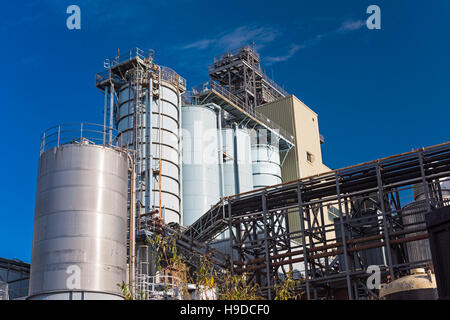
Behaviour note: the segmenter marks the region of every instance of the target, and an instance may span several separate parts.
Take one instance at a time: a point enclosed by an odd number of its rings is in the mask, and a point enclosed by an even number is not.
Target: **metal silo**
[[[176,74],[173,70],[161,66],[158,73],[152,73],[155,81],[151,86],[145,82],[146,73],[142,74],[140,78],[136,76],[136,72],[130,72],[126,82],[122,83],[117,91],[118,106],[115,116],[117,129],[122,140],[127,147],[136,150],[137,158],[136,164],[137,180],[137,201],[145,205],[145,212],[161,209],[164,220],[168,223],[172,222],[181,223],[181,212],[180,208],[181,200],[180,171],[181,160],[179,139],[180,135],[180,89],[177,85]]]
[[[279,149],[278,147],[270,144],[253,144],[251,150],[253,165],[253,185],[254,189],[264,188],[265,187],[275,185],[282,183],[281,172]]]
[[[415,201],[405,206],[402,211],[402,219],[406,230],[410,229],[411,230],[419,228],[426,228],[425,218],[428,208],[425,192],[422,184],[416,184],[413,189]],[[428,239],[415,241],[406,243],[409,260],[411,262],[428,260],[432,259],[430,246]],[[438,199],[434,198],[430,199],[432,205],[442,201],[447,202],[450,198],[450,191],[447,180],[438,183],[442,199]],[[415,233],[411,233],[410,236],[420,235],[420,231]]]
[[[223,140],[224,162],[223,166],[224,170],[224,196],[228,196],[247,192],[253,190],[252,170],[251,143],[250,134],[246,128],[238,128],[236,125],[231,128],[225,128],[222,130]]]
[[[73,136],[73,130],[65,130],[58,127],[59,131],[44,135],[41,145],[41,155],[39,161],[31,268],[29,295],[29,299],[74,300],[83,299],[123,299],[119,285],[126,281],[127,254],[128,155],[125,151],[107,146],[91,144],[96,139],[89,136],[90,131],[82,126],[77,139],[69,138],[65,133]],[[97,132],[103,136],[102,129]]]
[[[183,163],[183,225],[188,226],[194,222],[220,200],[220,190],[219,139],[219,135],[216,111],[206,106],[184,106],[182,109],[183,137],[182,141]]]

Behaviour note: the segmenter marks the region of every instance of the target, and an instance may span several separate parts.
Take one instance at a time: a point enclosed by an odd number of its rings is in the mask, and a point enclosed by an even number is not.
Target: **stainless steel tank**
[[[138,119],[134,119],[136,103],[136,87],[134,83],[125,83],[118,91],[118,107],[116,113],[116,124],[120,136],[120,140],[130,148],[135,149],[140,148],[141,157],[137,161],[137,165],[142,164],[137,169],[137,175],[142,174],[146,169],[146,164],[150,163],[154,170],[149,182],[137,183],[137,197],[142,194],[141,203],[150,202],[148,207],[157,209],[162,208],[165,221],[168,223],[172,222],[181,223],[181,212],[180,208],[181,202],[180,171],[181,166],[179,145],[180,119],[180,92],[172,82],[165,81],[163,76],[161,80],[158,99],[155,95],[151,101],[151,113],[150,117],[151,127],[150,137],[151,141],[149,154],[152,160],[148,161],[147,144],[148,138],[147,134],[142,134],[141,140],[134,146],[133,136],[137,128],[144,132],[148,127],[145,105],[140,104],[142,116]],[[151,190],[150,198],[144,198],[146,183]],[[163,75],[171,74],[166,72],[169,68],[162,68]],[[142,100],[144,93],[140,92],[140,97]]]
[[[416,184],[413,189],[415,201],[405,206],[402,211],[402,219],[406,230],[411,229],[424,228],[426,227],[425,220],[425,216],[428,208],[424,189],[422,184]],[[415,241],[406,243],[409,260],[412,262],[417,261],[430,260],[432,259],[430,247],[428,239]],[[450,189],[448,184],[448,180],[444,180],[439,183],[443,201],[448,201],[450,198]],[[438,202],[438,199],[430,199],[431,203],[434,204]],[[413,233],[409,236],[414,236],[421,233]]]
[[[251,148],[252,159],[253,163],[253,185],[254,189],[264,188],[265,187],[275,185],[282,183],[279,148],[276,146],[269,144],[253,144]]]
[[[188,226],[194,222],[220,200],[219,144],[217,117],[216,111],[205,106],[184,106],[182,110],[183,136],[182,143],[182,148],[183,168],[182,172],[183,184],[183,225]]]
[[[414,202],[405,206],[402,211],[402,220],[406,230],[411,230],[419,228],[426,228],[425,219],[425,215],[427,211],[427,204],[425,200],[418,200]],[[425,239],[406,243],[409,261],[414,262],[428,260],[432,260],[430,247],[428,239]],[[414,233],[408,235],[410,236],[420,235],[420,232]]]
[[[127,256],[126,252],[127,242],[127,219],[128,173],[127,155],[123,152],[107,147],[82,143],[61,145],[47,150],[40,155],[39,163],[34,226],[29,299],[123,299],[119,285],[126,281]]]
[[[223,141],[223,149],[225,154],[223,167],[224,169],[224,196],[228,196],[246,192],[253,190],[251,142],[250,135],[247,129],[234,127],[235,128],[226,128],[222,129]]]

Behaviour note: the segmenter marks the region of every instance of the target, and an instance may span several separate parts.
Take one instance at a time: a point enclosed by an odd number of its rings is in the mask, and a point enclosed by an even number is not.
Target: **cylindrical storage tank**
[[[279,148],[273,145],[267,144],[256,144],[252,146],[253,174],[253,185],[254,189],[264,188],[265,187],[275,185],[282,183],[280,161]]]
[[[414,229],[422,227],[426,227],[425,220],[425,215],[427,211],[427,203],[426,196],[424,191],[423,184],[415,184],[413,190],[415,201],[412,203],[405,206],[402,211],[402,219],[406,230],[410,229]],[[406,243],[409,260],[410,262],[428,260],[432,260],[430,247],[428,238],[423,240],[415,241]],[[450,200],[450,188],[448,180],[446,179],[439,183],[440,187],[440,191],[442,195],[442,200],[445,202]],[[433,198],[429,200],[434,207],[440,200]],[[410,236],[418,235],[420,233],[412,233]]]
[[[226,128],[222,129],[223,150],[225,154],[223,167],[224,173],[224,196],[228,196],[247,192],[253,190],[252,170],[251,143],[250,134],[246,128]]]
[[[141,94],[141,111],[139,119],[134,119],[136,99],[134,82],[125,83],[118,91],[118,107],[116,113],[116,125],[119,132],[119,141],[124,145],[135,150],[139,149],[139,158],[136,162],[137,177],[141,173],[144,180],[147,160],[152,167],[154,174],[150,174],[150,182],[136,183],[137,198],[141,194],[141,199],[136,199],[144,203],[149,200],[149,208],[159,209],[160,205],[163,212],[163,217],[166,223],[174,222],[181,223],[180,199],[180,167],[181,163],[179,146],[180,116],[179,100],[180,92],[172,83],[161,80],[159,92],[159,97],[152,95],[150,120],[151,124],[151,135],[150,154],[153,161],[148,161],[147,142],[148,118],[145,108],[148,90]],[[137,127],[140,131],[139,142],[134,145],[134,132]],[[148,184],[152,191],[149,199],[144,198],[145,189]]]
[[[67,144],[49,149],[42,153],[39,162],[35,214],[29,295],[29,299],[51,300],[94,299],[123,299],[119,285],[126,281],[127,255],[127,209],[128,187],[128,166],[126,153],[107,147],[85,144]]]
[[[427,211],[427,205],[426,200],[419,200],[405,206],[402,211],[402,220],[406,230],[410,230],[420,228],[426,228],[425,215]],[[428,239],[424,239],[406,243],[409,261],[412,262],[428,260],[432,260],[430,247]],[[421,232],[413,233],[407,235],[412,236],[419,235]]]
[[[406,276],[395,280],[387,284],[382,284],[379,293],[380,300],[438,300],[438,295],[435,275],[430,272],[426,273],[424,269],[419,268],[411,270],[411,275]]]
[[[183,180],[183,225],[188,227],[220,200],[219,144],[218,130],[217,125],[217,114],[213,109],[203,106],[186,106],[181,108],[182,112],[183,133],[182,142],[183,172],[182,174]]]
[[[444,178],[439,182],[439,186],[443,201],[447,201],[450,200],[450,182],[449,178]],[[414,196],[414,200],[426,200],[426,196],[422,182],[414,185],[413,190]],[[435,202],[439,199],[434,199],[431,201]]]

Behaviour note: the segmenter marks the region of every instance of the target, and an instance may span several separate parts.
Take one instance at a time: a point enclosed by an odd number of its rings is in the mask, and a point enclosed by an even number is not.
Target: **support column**
[[[382,184],[381,169],[380,165],[378,164],[376,169],[377,173],[378,192],[379,192],[380,207],[382,212],[383,228],[384,236],[384,240],[386,244],[387,261],[388,267],[390,272],[391,280],[394,280],[394,271],[392,267],[392,256],[389,235],[389,231],[387,221],[386,211],[384,199],[384,193]]]
[[[297,182],[297,192],[298,204],[300,219],[302,242],[302,243],[305,270],[305,276],[306,288],[307,300],[311,300],[310,291],[309,277],[308,262],[308,257],[306,243],[305,228],[304,217],[303,204],[301,194],[301,182]]]
[[[268,299],[271,300],[272,298],[271,282],[270,261],[268,239],[269,236],[267,228],[267,212],[268,214],[267,205],[267,199],[266,192],[264,192],[262,196],[262,204],[264,224],[264,235],[265,237],[264,242],[265,246],[266,266],[266,275],[268,291]]]
[[[352,288],[351,285],[349,265],[348,256],[347,245],[346,234],[344,226],[343,214],[342,209],[342,203],[340,191],[339,172],[340,171],[336,171],[336,189],[338,201],[339,211],[340,228],[343,245],[344,266],[345,268],[346,280],[348,292],[348,296],[349,300],[353,300]]]

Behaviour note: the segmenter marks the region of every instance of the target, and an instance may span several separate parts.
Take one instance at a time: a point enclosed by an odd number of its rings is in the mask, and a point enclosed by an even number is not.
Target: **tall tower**
[[[144,51],[137,48],[105,61],[106,71],[96,74],[96,85],[105,95],[104,116],[105,123],[119,131],[117,138],[121,146],[133,150],[135,155],[136,210],[138,215],[156,212],[167,223],[173,222],[180,223],[181,219],[181,192],[180,169],[181,165],[180,142],[181,125],[180,106],[181,95],[186,89],[185,80],[174,71],[168,68],[155,64],[153,50]]]
[[[253,47],[246,45],[241,48],[230,51],[214,58],[214,63],[209,66],[209,74],[211,82],[216,82],[220,85],[225,87],[229,92],[237,97],[253,110],[258,106],[266,103],[271,102],[288,95],[288,93],[267,76],[261,68],[260,63],[260,56]]]
[[[106,70],[96,75],[96,85],[104,94],[104,123],[111,128],[115,127],[118,131],[117,139],[119,146],[126,147],[134,153],[135,177],[129,181],[135,184],[135,196],[129,195],[129,205],[134,202],[136,215],[135,230],[137,237],[136,280],[154,275],[155,271],[152,261],[152,255],[151,251],[144,241],[139,240],[141,235],[145,239],[151,227],[147,220],[151,217],[158,217],[166,223],[182,224],[181,145],[181,95],[186,89],[186,81],[170,68],[157,65],[154,60],[154,51],[136,48],[124,53],[120,53],[113,58],[105,60],[105,66]],[[134,262],[134,256],[129,261]]]

